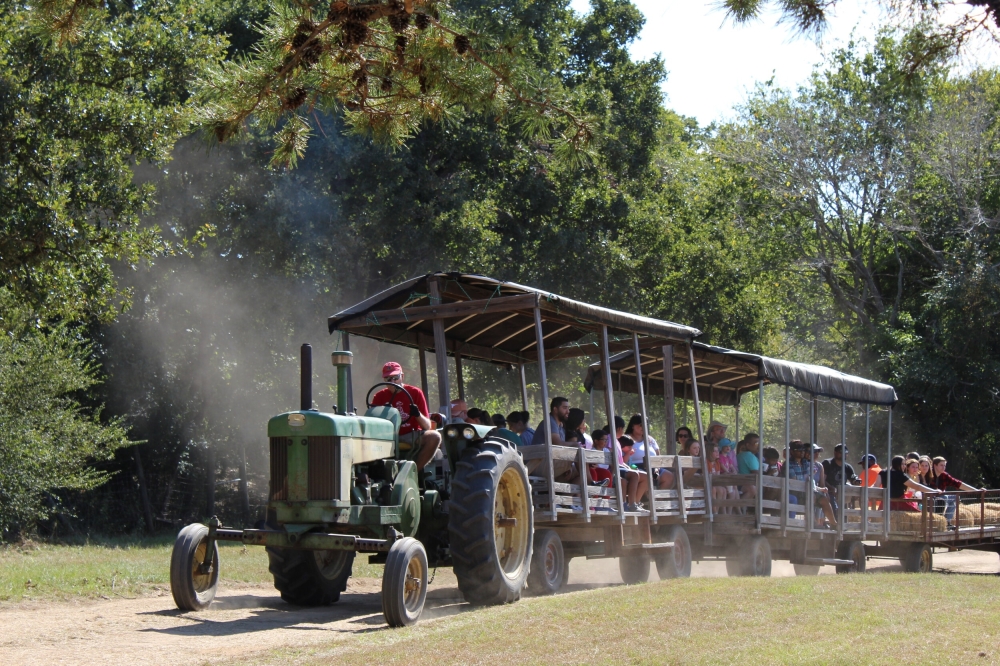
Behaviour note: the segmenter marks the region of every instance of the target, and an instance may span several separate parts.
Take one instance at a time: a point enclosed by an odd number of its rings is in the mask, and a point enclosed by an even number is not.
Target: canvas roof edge
[[[535,288],[474,274],[436,272],[409,279],[386,289],[328,318],[328,326],[331,334],[353,320],[355,325],[344,328],[354,334],[409,346],[416,346],[412,337],[387,327],[383,334],[374,335],[373,327],[358,325],[357,319],[371,313],[386,311],[388,305],[398,305],[399,296],[408,295],[432,278],[440,278],[454,283],[458,290],[468,296],[468,291],[475,293],[490,290],[495,295],[511,296],[535,294],[544,318],[547,312],[549,317],[576,320],[581,328],[598,325],[606,325],[611,329],[627,331],[676,342],[690,341],[702,333],[692,327],[601,307]],[[517,359],[508,353],[493,354],[493,358],[485,358],[471,349],[455,334],[445,335],[449,340],[449,353],[459,352],[466,357],[502,363],[534,360],[535,353],[514,354],[523,358]],[[454,298],[457,292],[453,290],[447,293]],[[559,345],[547,346],[546,349],[556,349]],[[400,313],[406,308],[397,308]]]
[[[892,386],[845,373],[823,366],[787,361],[710,345],[694,341],[692,345],[695,351],[713,355],[715,364],[730,359],[735,363],[755,365],[758,370],[756,379],[748,377],[738,392],[757,390],[761,378],[767,384],[786,386],[817,396],[843,400],[854,403],[884,406],[893,406],[898,399]],[[593,364],[588,369],[585,385],[587,391],[604,388],[600,373],[594,369],[600,364]],[[733,405],[733,386],[721,390],[717,388],[715,404]],[[610,360],[612,367],[633,356],[631,350],[612,356]],[[708,382],[701,381],[699,372],[699,390],[703,401],[709,401]],[[628,390],[627,375],[622,381],[626,390]],[[684,381],[675,381],[675,387],[684,385]]]

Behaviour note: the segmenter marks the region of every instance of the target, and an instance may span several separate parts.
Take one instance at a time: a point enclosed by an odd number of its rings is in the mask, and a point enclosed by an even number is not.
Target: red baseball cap
[[[382,374],[383,380],[393,375],[398,374],[402,374],[402,369],[400,364],[396,362],[388,362],[383,365]]]

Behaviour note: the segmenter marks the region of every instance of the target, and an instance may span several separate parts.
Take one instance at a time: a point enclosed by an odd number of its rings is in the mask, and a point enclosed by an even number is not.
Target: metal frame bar
[[[674,345],[666,345],[661,348],[663,353],[664,399],[666,430],[666,451],[668,455],[676,455],[676,423],[673,369],[673,361]]]
[[[712,504],[711,479],[707,465],[707,458],[705,451],[704,429],[700,409],[700,404],[697,385],[697,376],[695,367],[695,363],[692,345],[688,344],[688,352],[689,364],[691,375],[692,395],[697,428],[700,442],[701,442],[701,456],[702,472],[704,481],[706,508],[706,514],[709,522],[714,522],[712,512]],[[706,532],[706,536],[709,536],[710,532]]]
[[[456,352],[454,355],[455,360],[457,383],[458,393],[459,399],[464,401],[465,397],[463,369],[462,357],[460,353]]]
[[[813,442],[815,442],[817,411],[817,405],[815,396],[810,395],[809,408],[810,427],[809,431],[810,435],[808,447],[807,459],[809,463],[809,472],[806,487],[806,532],[811,533],[814,528],[815,517],[814,464]]]
[[[552,520],[557,520],[558,512],[555,500],[554,475],[554,465],[552,455],[552,434],[550,413],[546,412],[543,419],[543,426],[545,430],[545,437],[548,489],[550,508]],[[543,408],[549,407],[549,402],[547,382],[547,377],[543,339],[541,312],[540,307],[534,307],[534,324],[538,346],[538,358]]]
[[[890,478],[893,471],[891,468],[892,452],[892,413],[893,409],[890,405],[888,409],[887,464],[886,483],[883,491],[884,495],[883,510],[883,526],[884,538],[887,542],[889,538],[891,519]]]
[[[756,504],[755,508],[756,516],[756,526],[759,534],[762,525],[763,477],[763,450],[765,441],[764,436],[764,380],[760,379],[758,389],[759,406],[758,423],[759,431],[758,436],[759,440],[757,458],[758,456],[758,481],[756,491]]]
[[[784,459],[786,467],[790,462],[790,387],[785,385],[785,417],[784,450]],[[781,528],[783,537],[787,535],[789,501],[789,484],[790,476],[786,468],[782,489],[782,503]]]
[[[640,414],[643,421],[643,437],[645,470],[647,474],[650,500],[650,515],[653,523],[657,524],[657,515],[655,503],[655,494],[656,486],[652,472],[651,459],[652,453],[649,446],[649,421],[647,417],[646,403],[641,371],[641,364],[637,364],[636,370],[637,374],[637,384],[640,408]],[[639,359],[639,343],[637,333],[633,332],[633,344],[635,356]]]
[[[870,446],[870,405],[866,403],[865,408],[865,467],[864,486],[862,489],[862,525],[861,536],[862,540],[866,540],[868,526],[869,492],[867,458],[869,454]]]
[[[608,436],[611,441],[611,461],[608,469],[613,470],[612,475],[618,500],[619,518],[624,525],[625,519],[624,511],[625,499],[622,489],[621,478],[618,466],[617,453],[619,446],[616,439],[614,401],[613,389],[611,379],[610,359],[608,339],[608,329],[606,325],[601,326],[601,361],[605,378],[605,398],[608,417],[608,424],[610,431]]]
[[[525,371],[525,367],[524,363],[518,364],[519,370],[520,386],[522,402],[522,410],[527,411],[528,409],[528,394]]]
[[[429,399],[428,376],[427,371],[426,352],[425,348],[421,346],[418,353],[419,359],[420,374],[421,388],[425,396]]]
[[[848,457],[847,436],[847,431],[846,400],[841,400],[841,440],[842,448],[841,477],[840,486],[838,490],[838,535],[842,539],[843,535],[846,497],[846,469]]]
[[[435,345],[434,349],[436,365],[439,400],[445,411],[446,421],[450,422],[452,417],[451,410],[451,403],[448,372],[447,351],[447,345],[445,336],[443,319],[436,319],[432,322]],[[440,291],[438,280],[433,279],[429,281],[430,301],[434,304],[440,303]]]

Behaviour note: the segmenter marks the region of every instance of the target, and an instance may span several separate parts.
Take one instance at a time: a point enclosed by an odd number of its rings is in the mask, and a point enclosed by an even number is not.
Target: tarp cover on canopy
[[[404,281],[330,317],[328,323],[331,332],[338,330],[411,347],[433,348],[433,325],[425,313],[434,306],[451,306],[457,314],[444,321],[448,353],[498,363],[532,362],[537,360],[533,307],[540,307],[546,356],[550,359],[598,353],[594,338],[602,325],[607,325],[616,350],[630,344],[633,332],[645,337],[648,344],[690,341],[701,333],[696,328],[596,306],[530,287],[473,274],[438,272]],[[472,311],[462,308],[463,303],[481,303],[482,307]],[[432,281],[441,297],[437,303],[432,303]]]
[[[700,401],[724,405],[735,405],[739,394],[756,389],[761,378],[766,383],[787,386],[815,395],[839,399],[862,404],[893,405],[897,400],[895,389],[891,386],[844,373],[822,366],[786,361],[694,342],[692,346],[694,354]],[[627,351],[611,357],[612,385],[615,390],[637,393],[635,364],[632,351]],[[662,347],[641,350],[644,387],[649,395],[663,394]],[[679,345],[675,347],[674,366],[675,398],[689,397],[690,375],[686,346]],[[599,362],[589,366],[585,384],[587,390],[604,390],[603,374]]]

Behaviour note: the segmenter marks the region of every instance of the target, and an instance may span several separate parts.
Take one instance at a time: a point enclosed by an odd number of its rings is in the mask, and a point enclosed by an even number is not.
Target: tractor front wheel
[[[416,624],[426,601],[428,582],[428,562],[425,549],[419,541],[410,537],[405,537],[394,542],[387,556],[382,583],[382,607],[385,618],[390,627],[401,627]]]
[[[171,593],[179,610],[190,611],[203,610],[211,604],[216,594],[219,576],[219,556],[217,543],[212,544],[213,549],[207,571],[204,565],[208,544],[209,528],[202,524],[192,524],[185,527],[179,532],[172,551],[170,569]]]
[[[533,514],[532,496],[525,466],[519,452],[505,440],[489,437],[478,445],[465,448],[456,466],[451,492],[449,523],[450,550],[460,591],[469,603],[483,605],[510,603],[519,599],[527,577],[532,554]]]
[[[347,581],[351,575],[355,552],[339,550],[302,550],[268,547],[269,570],[272,575],[275,587],[280,593],[282,599],[291,604],[301,606],[322,606],[337,602],[342,592],[346,589]]]

